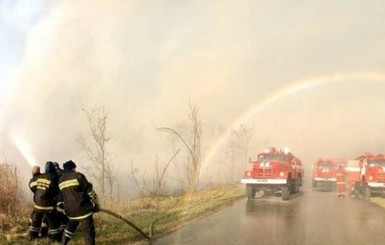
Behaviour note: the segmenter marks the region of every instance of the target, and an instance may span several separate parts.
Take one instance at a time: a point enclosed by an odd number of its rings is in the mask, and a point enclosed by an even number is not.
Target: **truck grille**
[[[378,174],[377,176],[378,182],[385,182],[385,174]]]
[[[271,176],[274,176],[278,174],[279,174],[278,170],[274,169],[255,169],[254,172],[254,176],[263,176],[261,177],[265,176],[267,177]]]

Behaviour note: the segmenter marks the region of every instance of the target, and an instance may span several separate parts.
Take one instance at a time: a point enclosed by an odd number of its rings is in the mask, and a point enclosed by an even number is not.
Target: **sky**
[[[198,0],[124,1],[118,0],[52,1],[0,0],[0,142],[0,157],[28,169],[27,161],[34,161],[41,166],[48,160],[64,161],[72,159],[81,166],[87,162],[75,140],[77,135],[87,133],[88,127],[82,107],[91,109],[105,106],[109,113],[109,131],[112,137],[109,149],[120,169],[125,169],[130,161],[142,167],[154,161],[154,155],[164,152],[167,160],[175,147],[167,145],[168,136],[156,131],[157,127],[167,126],[172,127],[188,120],[188,100],[199,106],[201,119],[207,129],[219,127],[230,129],[240,123],[253,127],[255,132],[249,154],[258,154],[266,145],[288,146],[309,166],[319,157],[355,157],[364,151],[383,152],[385,120],[385,82],[383,73],[385,66],[385,5],[384,1],[333,1],[329,0],[297,1],[288,0],[280,1],[204,1]],[[259,108],[261,103],[280,91],[302,82],[309,83],[307,87],[282,96]],[[222,153],[219,135],[214,133],[206,139],[207,149],[215,149],[214,155]],[[33,160],[27,160],[15,146],[15,135],[28,145]],[[325,82],[312,86],[316,78],[324,78]],[[245,121],[240,120],[249,111],[254,111]],[[341,77],[337,83],[331,78],[339,73]],[[381,79],[375,79],[366,74],[377,74]],[[206,165],[216,165],[208,160]]]

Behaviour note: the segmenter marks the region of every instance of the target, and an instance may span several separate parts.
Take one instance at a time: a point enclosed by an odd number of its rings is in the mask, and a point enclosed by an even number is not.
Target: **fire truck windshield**
[[[331,168],[335,167],[335,164],[330,162],[319,162],[315,165],[319,168]]]
[[[282,162],[286,162],[288,159],[287,155],[281,154],[262,154],[258,156],[258,162],[269,162],[273,161]]]
[[[347,162],[336,162],[336,166],[343,165],[341,166],[346,166],[347,164]]]
[[[385,167],[385,159],[383,160],[368,160],[367,163],[369,166],[376,166]]]

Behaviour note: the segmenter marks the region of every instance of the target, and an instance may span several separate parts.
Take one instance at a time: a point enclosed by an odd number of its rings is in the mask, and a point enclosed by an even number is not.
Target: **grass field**
[[[154,238],[162,236],[175,230],[183,224],[197,218],[206,216],[235,201],[244,197],[244,185],[229,186],[204,190],[181,196],[159,197],[144,197],[120,202],[109,205],[108,209],[118,214],[132,222],[147,234],[150,234],[150,225],[152,224],[152,233]],[[120,220],[107,214],[101,212],[94,215],[97,237],[97,244],[138,244],[142,243],[146,240],[137,232],[127,224]],[[26,240],[28,228],[28,224],[29,212],[27,212],[22,217],[12,218],[7,217],[0,220],[0,244],[14,244],[22,245],[31,243]],[[77,232],[71,244],[83,244],[82,238],[80,232]],[[46,239],[41,239],[37,244],[52,244]]]
[[[153,197],[143,197],[124,201],[108,205],[107,209],[112,211],[131,221],[142,230],[145,234],[149,235],[151,226],[152,238],[160,237],[177,229],[186,222],[209,215],[228,205],[244,197],[244,185],[233,185],[231,186],[221,187],[203,190],[181,196]],[[94,215],[97,235],[97,244],[147,244],[146,240],[137,232],[127,224],[120,220],[107,214],[101,212]],[[28,222],[31,206],[26,206],[20,217],[6,217],[0,214],[0,244],[19,245],[32,244],[26,240],[28,228]],[[382,197],[372,197],[371,202],[385,208],[385,199]],[[83,244],[80,231],[76,233],[71,244],[78,245]],[[48,245],[52,243],[46,239],[40,239],[36,244]]]

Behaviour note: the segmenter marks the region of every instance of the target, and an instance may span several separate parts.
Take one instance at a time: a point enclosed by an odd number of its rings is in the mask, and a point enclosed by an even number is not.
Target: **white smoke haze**
[[[380,54],[384,52],[385,27],[379,24],[384,22],[383,3],[377,0],[370,3],[322,1],[295,3],[288,1],[277,3],[246,1],[168,1],[151,2],[134,1],[58,1],[49,5],[49,9],[28,32],[22,60],[17,67],[13,82],[18,85],[12,93],[13,102],[7,102],[0,118],[1,155],[11,161],[24,162],[9,140],[12,128],[22,128],[37,161],[41,166],[48,160],[63,162],[72,158],[81,168],[88,164],[75,140],[77,135],[89,132],[82,106],[89,109],[105,106],[109,113],[108,130],[112,138],[108,147],[122,179],[127,179],[130,160],[139,168],[150,170],[156,154],[165,162],[179,146],[170,143],[168,135],[157,131],[157,127],[173,127],[188,120],[188,100],[199,106],[201,119],[206,128],[205,146],[213,145],[220,132],[211,129],[219,125],[225,128],[262,100],[288,84],[310,77],[318,77],[341,73],[348,74],[362,71],[381,72],[384,67],[384,59]],[[355,157],[364,151],[383,152],[384,148],[385,102],[385,83],[367,80],[331,83],[297,92],[265,107],[244,124],[254,128],[254,135],[249,152],[255,155],[269,145],[288,146],[309,166],[319,157]],[[220,166],[224,149],[220,149],[204,171],[212,170]],[[180,155],[177,160],[183,161],[184,156]]]

